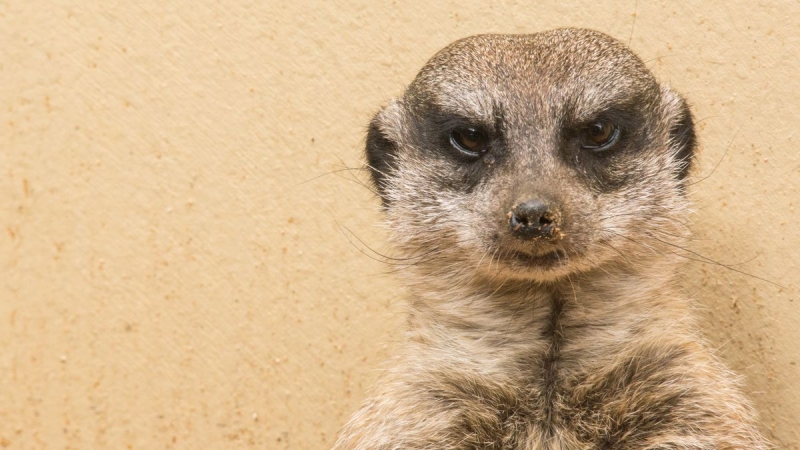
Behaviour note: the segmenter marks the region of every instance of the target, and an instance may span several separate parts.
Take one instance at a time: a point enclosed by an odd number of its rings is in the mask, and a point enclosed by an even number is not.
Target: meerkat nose
[[[553,240],[557,239],[561,236],[560,229],[560,222],[561,216],[559,208],[554,204],[538,199],[531,199],[514,206],[508,214],[510,228],[512,233],[519,238],[527,240],[536,240],[540,239]]]

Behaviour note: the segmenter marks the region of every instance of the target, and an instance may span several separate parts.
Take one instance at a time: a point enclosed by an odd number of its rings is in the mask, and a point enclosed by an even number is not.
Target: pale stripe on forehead
[[[482,122],[491,123],[494,117],[495,99],[497,95],[494,88],[482,82],[480,86],[472,86],[462,83],[443,81],[439,83],[437,91],[434,95],[433,101],[437,107],[446,113],[457,115],[469,119],[474,119]]]
[[[596,115],[610,109],[621,110],[626,110],[630,108],[639,109],[658,98],[657,85],[649,86],[639,81],[624,76],[620,76],[615,79],[611,79],[600,82],[588,83],[583,83],[568,96],[571,100],[569,112],[573,120],[581,121],[593,119]]]

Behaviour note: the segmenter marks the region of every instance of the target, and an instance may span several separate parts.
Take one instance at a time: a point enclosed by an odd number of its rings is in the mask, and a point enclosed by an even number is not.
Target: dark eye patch
[[[589,150],[595,154],[602,153],[622,147],[641,132],[643,124],[637,111],[620,108],[611,108],[593,115],[587,120],[575,121],[564,128],[565,137],[574,142],[583,150]]]
[[[450,145],[468,159],[477,159],[490,150],[490,139],[488,133],[481,128],[472,126],[465,126],[454,129],[450,134]]]
[[[615,123],[605,120],[597,120],[582,128],[580,132],[580,144],[582,149],[590,150],[594,152],[600,152],[612,149],[619,140],[622,133],[620,129]]]
[[[438,142],[440,148],[461,159],[469,161],[474,161],[490,151],[496,138],[493,124],[485,123],[481,120],[464,117],[460,115],[437,111],[428,111],[424,120],[425,134],[433,139],[425,139],[429,142]]]

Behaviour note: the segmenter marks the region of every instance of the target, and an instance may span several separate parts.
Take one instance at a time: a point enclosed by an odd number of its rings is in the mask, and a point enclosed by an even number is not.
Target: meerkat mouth
[[[517,262],[522,262],[524,265],[539,268],[548,268],[565,265],[568,261],[568,254],[562,249],[557,249],[552,251],[540,254],[531,254],[526,252],[515,250],[511,250],[509,253],[509,257]]]

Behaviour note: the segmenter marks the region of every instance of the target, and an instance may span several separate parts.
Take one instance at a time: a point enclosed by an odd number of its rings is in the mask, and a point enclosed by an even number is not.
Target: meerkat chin
[[[410,311],[405,344],[369,398],[342,431],[335,449],[767,449],[754,423],[753,411],[739,392],[736,378],[707,349],[692,318],[690,301],[676,285],[679,249],[688,239],[686,181],[694,155],[695,135],[691,113],[683,99],[653,77],[641,60],[619,42],[597,31],[562,29],[529,35],[480,35],[457,41],[439,52],[422,69],[403,95],[381,110],[370,124],[366,148],[367,161],[385,210],[393,242],[404,265],[399,271],[408,287]]]

